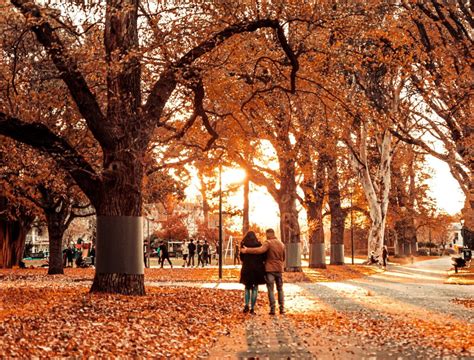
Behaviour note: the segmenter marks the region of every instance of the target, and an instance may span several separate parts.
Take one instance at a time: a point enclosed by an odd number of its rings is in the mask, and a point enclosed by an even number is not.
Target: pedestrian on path
[[[388,250],[387,245],[385,245],[383,246],[382,255],[383,267],[385,268],[387,267],[388,255]]]
[[[283,282],[282,273],[284,272],[285,254],[285,247],[283,243],[275,237],[275,233],[273,229],[267,229],[266,232],[267,241],[262,246],[255,248],[248,248],[244,246],[241,248],[241,252],[245,254],[262,254],[266,253],[265,268],[266,273],[265,277],[268,291],[268,295],[270,306],[270,315],[275,315],[275,308],[276,306],[274,292],[275,283],[277,289],[280,314],[285,314],[284,303]]]
[[[189,253],[189,246],[188,248],[189,243],[186,241],[185,240],[182,246],[182,249],[183,263],[182,267],[186,267],[188,255]]]
[[[161,255],[161,268],[163,268],[164,262],[166,259],[168,262],[172,269],[173,267],[173,266],[169,256],[168,248],[166,244],[162,241],[161,241],[159,246]]]
[[[209,256],[209,252],[210,248],[207,240],[205,240],[203,245],[202,250],[203,263],[206,265],[208,265]]]
[[[202,240],[199,240],[197,245],[197,249],[198,261],[197,267],[201,266],[204,267],[204,259],[203,248],[203,244]]]
[[[210,245],[209,243],[209,249],[208,260],[208,264],[211,265],[212,265],[212,256],[215,255],[214,250],[211,243]]]
[[[240,253],[240,259],[242,262],[242,266],[240,274],[240,283],[244,284],[245,286],[244,298],[245,304],[243,312],[246,313],[255,314],[254,310],[258,294],[258,285],[266,283],[265,278],[265,267],[264,263],[265,259],[265,254],[248,254]],[[262,245],[253,231],[248,231],[242,241],[241,246],[244,246],[248,248],[256,248]]]
[[[236,242],[234,248],[234,266],[238,264],[239,266],[240,264],[240,247],[238,242]]]
[[[191,239],[189,244],[188,245],[189,254],[188,263],[188,267],[194,267],[195,264],[194,259],[196,249],[196,245],[193,243],[193,239]],[[192,266],[191,264],[192,262]]]

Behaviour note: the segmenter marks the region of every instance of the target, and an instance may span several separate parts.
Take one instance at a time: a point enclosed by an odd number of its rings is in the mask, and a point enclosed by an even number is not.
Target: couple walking
[[[254,309],[256,303],[258,292],[258,285],[263,284],[267,285],[270,308],[270,315],[275,315],[275,301],[274,288],[276,284],[280,314],[285,314],[284,305],[283,282],[282,274],[284,270],[285,256],[285,247],[283,243],[276,238],[273,228],[266,230],[266,242],[261,244],[253,231],[249,231],[242,240],[240,252],[240,258],[242,262],[242,267],[239,281],[245,285],[245,302],[244,313],[250,312],[251,314],[255,314]]]

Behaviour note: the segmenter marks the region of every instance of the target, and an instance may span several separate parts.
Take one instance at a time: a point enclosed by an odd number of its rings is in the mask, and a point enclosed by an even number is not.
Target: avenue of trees
[[[472,90],[473,6],[471,1],[333,1],[287,2],[257,1],[253,3],[108,0],[104,2],[0,0],[0,217],[0,242],[4,248],[18,240],[40,212],[47,221],[54,250],[73,216],[86,216],[84,209],[94,209],[97,216],[97,268],[91,291],[144,295],[142,218],[148,204],[181,195],[179,181],[187,163],[195,166],[200,174],[205,228],[207,226],[211,185],[206,191],[206,181],[221,165],[242,167],[248,173],[244,193],[248,195],[249,182],[266,188],[279,207],[281,237],[288,250],[287,271],[301,270],[299,207],[303,208],[309,223],[310,267],[325,267],[323,222],[328,216],[331,223],[331,264],[344,263],[343,238],[350,210],[369,218],[367,250],[381,251],[388,228],[394,231],[401,244],[416,241],[416,228],[423,218],[433,217],[426,191],[423,162],[428,154],[445,162],[467,198],[463,213],[466,228],[474,230],[474,126],[471,114]],[[244,232],[250,224],[247,198],[242,214]],[[11,266],[19,257],[11,251],[2,266]],[[62,272],[61,265],[57,265],[50,273]]]

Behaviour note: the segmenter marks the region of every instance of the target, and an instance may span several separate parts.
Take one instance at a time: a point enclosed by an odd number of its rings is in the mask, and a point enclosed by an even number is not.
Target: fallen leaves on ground
[[[40,357],[44,358],[59,357],[123,357],[194,358],[205,353],[208,348],[223,334],[229,334],[231,327],[236,326],[244,321],[241,312],[242,292],[195,288],[147,288],[147,295],[139,297],[102,294],[89,294],[87,288],[82,287],[51,289],[47,287],[41,287],[24,289],[3,284],[0,290],[0,357],[16,357],[23,358]]]
[[[446,284],[465,285],[474,285],[474,267],[471,266],[470,268],[462,268],[458,270],[458,273],[455,273],[453,269],[449,272],[449,276],[447,280],[445,282]]]
[[[326,269],[317,269],[304,267],[302,272],[288,272],[284,273],[284,281],[289,283],[306,282],[324,282],[341,281],[358,278],[375,274],[384,271],[378,267],[362,265],[328,265]],[[29,281],[33,280],[38,282],[47,281],[54,277],[56,282],[68,284],[72,282],[92,281],[95,273],[94,268],[64,268],[64,275],[59,275],[47,276],[47,268],[36,268],[32,269],[0,269],[0,280],[7,281]],[[218,268],[206,268],[149,268],[145,269],[145,281],[150,282],[215,282],[219,281]],[[240,277],[240,267],[233,268],[224,268],[222,282],[238,282]]]
[[[464,306],[468,308],[474,308],[474,298],[467,299],[461,298],[455,298],[451,301],[457,304],[463,305]]]
[[[455,356],[467,356],[474,355],[474,330],[473,325],[461,326],[459,322],[446,321],[441,323],[427,319],[422,319],[413,317],[405,318],[385,313],[375,313],[365,310],[341,313],[334,311],[321,312],[317,314],[293,314],[287,315],[293,322],[295,328],[304,335],[311,336],[317,339],[319,333],[323,334],[329,332],[335,337],[339,337],[338,346],[344,348],[365,346],[373,351],[382,351],[386,355],[390,353],[394,354],[401,353],[408,357],[410,353],[416,354],[422,348],[430,357]]]

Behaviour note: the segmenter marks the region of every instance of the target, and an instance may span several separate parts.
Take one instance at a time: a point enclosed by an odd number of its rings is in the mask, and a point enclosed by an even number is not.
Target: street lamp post
[[[354,246],[353,227],[353,189],[351,189],[350,196],[350,222],[351,230],[350,228],[351,247],[351,255],[352,265],[354,265]]]
[[[219,271],[219,278],[221,281],[222,277],[222,270],[223,262],[222,264],[223,246],[223,240],[222,207],[222,165],[219,165],[219,255],[218,263]]]

